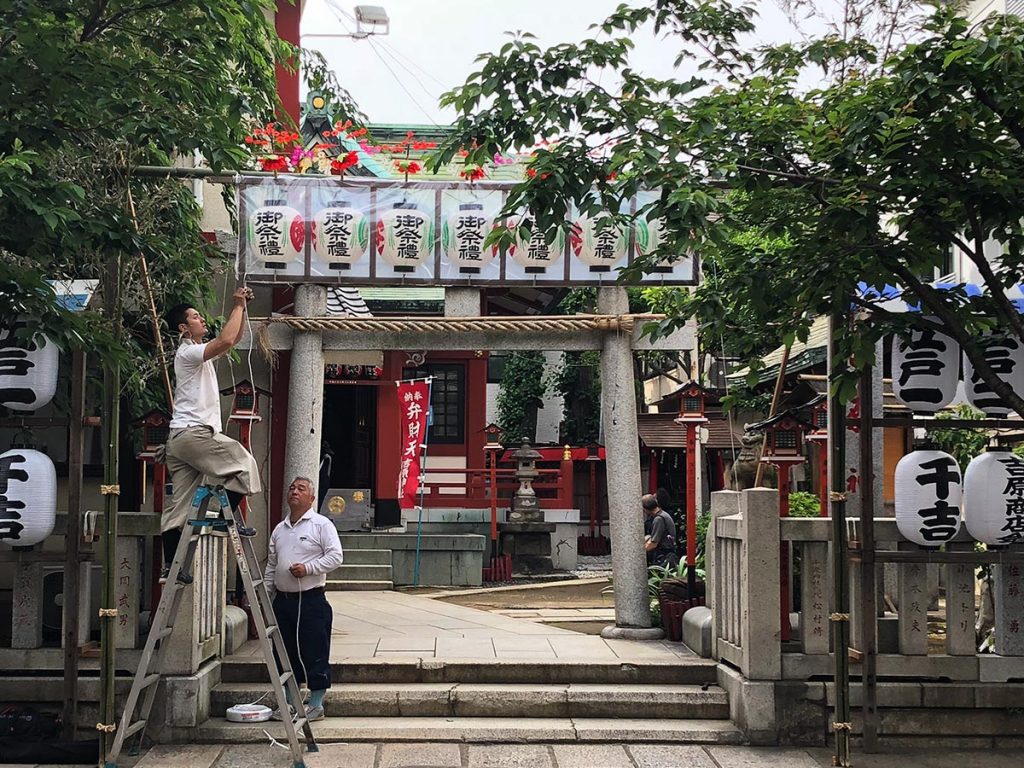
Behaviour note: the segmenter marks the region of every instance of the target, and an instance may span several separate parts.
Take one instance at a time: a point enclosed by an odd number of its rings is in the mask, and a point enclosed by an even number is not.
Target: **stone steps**
[[[348,683],[391,684],[437,683],[486,684],[590,684],[613,685],[713,685],[717,683],[716,663],[710,660],[698,658],[670,661],[568,661],[532,660],[528,662],[504,659],[428,659],[391,657],[331,662],[331,679]],[[221,669],[221,680],[226,683],[269,683],[266,667],[260,656],[242,658],[234,657],[225,660]]]
[[[719,686],[678,685],[524,684],[475,684],[453,683],[403,684],[345,684],[333,684],[324,700],[327,716],[353,718],[389,717],[530,718],[612,718],[625,713],[634,718],[712,720],[729,718],[728,696]],[[242,683],[226,683],[213,689],[210,713],[222,717],[228,707],[257,700],[267,692],[265,686]]]
[[[392,566],[388,564],[351,564],[347,562],[328,574],[328,581],[392,581]]]
[[[617,743],[658,742],[702,744],[734,744],[742,742],[742,733],[727,720],[587,718],[491,718],[459,717],[455,718],[397,717],[329,717],[313,724],[318,742],[438,742],[559,743],[572,742]],[[287,738],[282,723],[234,724],[218,718],[208,720],[194,730],[194,743],[266,743],[268,733],[282,743]]]
[[[364,549],[352,547],[344,548],[344,565],[391,565],[391,551],[387,549]]]
[[[389,580],[344,579],[328,579],[325,586],[326,591],[391,591],[394,587],[393,582]]]

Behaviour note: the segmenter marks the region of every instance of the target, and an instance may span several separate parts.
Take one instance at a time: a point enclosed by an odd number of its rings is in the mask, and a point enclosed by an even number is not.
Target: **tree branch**
[[[1000,120],[1007,129],[1016,140],[1021,148],[1024,148],[1024,125],[1023,125],[1009,117],[1005,110],[1001,109],[991,94],[983,87],[971,80],[972,87],[979,101],[997,115]]]
[[[1012,328],[1018,339],[1024,342],[1024,322],[1014,306],[1006,295],[1002,285],[996,276],[984,253],[984,244],[985,238],[979,217],[976,212],[968,208],[969,219],[977,249],[975,252],[968,251],[968,255],[977,267],[985,283],[989,289],[989,293],[1006,320]]]
[[[127,8],[114,14],[107,19],[102,21],[90,18],[92,29],[83,29],[80,41],[84,43],[98,36],[111,26],[127,18],[140,15],[150,11],[160,10],[180,3],[183,0],[158,0],[154,2],[148,3],[132,8]],[[105,6],[106,2],[102,2],[97,5]]]

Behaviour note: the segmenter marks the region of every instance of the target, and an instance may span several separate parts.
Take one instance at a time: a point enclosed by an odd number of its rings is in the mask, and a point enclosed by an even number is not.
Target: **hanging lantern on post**
[[[516,245],[511,251],[512,258],[523,267],[525,273],[529,275],[545,275],[559,263],[564,252],[565,240],[564,232],[560,228],[555,230],[554,239],[549,243],[545,234],[536,227],[532,228],[528,237],[524,236],[517,226],[516,235]]]
[[[477,274],[492,261],[497,251],[494,247],[485,250],[484,243],[494,225],[492,219],[483,212],[484,206],[479,203],[464,203],[459,205],[458,211],[454,213],[444,221],[442,231],[442,246],[451,264],[458,267],[460,274]]]
[[[954,538],[961,528],[960,507],[963,495],[960,469],[954,457],[942,451],[926,449],[912,451],[898,462],[895,472],[895,514],[898,531],[908,540],[925,547],[936,547]]]
[[[1008,335],[988,332],[978,339],[985,360],[1000,379],[1006,382],[1016,393],[1024,393],[1024,345],[1020,340]],[[965,353],[963,357],[965,394],[969,403],[989,416],[1001,418],[1005,417],[1012,411],[976,373],[974,366]]]
[[[19,329],[26,328],[28,323],[19,317],[10,328],[0,327],[0,405],[16,411],[35,411],[47,405],[53,398],[57,385],[59,358],[57,347],[45,337],[39,336],[31,340],[16,338],[14,334]]]
[[[393,208],[383,213],[377,223],[377,250],[383,260],[399,273],[413,273],[426,261],[432,250],[434,239],[434,226],[432,217],[409,202],[394,203]]]
[[[932,413],[948,405],[955,397],[959,375],[959,344],[948,335],[931,329],[913,329],[907,338],[893,337],[891,363],[894,396],[913,411],[921,413]]]
[[[0,455],[0,543],[13,547],[31,547],[43,541],[53,532],[56,516],[56,473],[54,465],[48,456],[36,450],[25,448],[15,448]]]
[[[316,212],[311,227],[312,245],[319,259],[326,263],[328,269],[342,271],[351,269],[352,265],[360,261],[366,252],[369,239],[369,227],[365,214],[360,210],[351,206],[347,201],[339,199],[330,202],[326,207]]]
[[[971,461],[964,473],[963,502],[965,523],[970,535],[976,540],[994,547],[1017,543],[1024,540],[1024,460],[1005,448],[990,448],[987,452],[976,457]]]
[[[263,264],[266,269],[275,270],[283,270],[291,263],[299,260],[302,255],[305,242],[305,223],[300,213],[295,209],[289,206],[284,198],[270,198],[250,215],[247,230],[249,250],[252,257]]]
[[[575,256],[583,263],[589,265],[589,273],[609,273],[615,265],[623,260],[627,252],[629,237],[628,230],[615,224],[607,218],[603,219],[582,215],[572,225],[572,231],[570,235],[570,243]]]

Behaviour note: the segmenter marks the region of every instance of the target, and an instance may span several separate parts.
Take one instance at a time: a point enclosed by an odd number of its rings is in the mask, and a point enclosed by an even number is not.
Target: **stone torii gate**
[[[653,640],[661,636],[661,629],[651,628],[642,519],[638,500],[642,491],[638,445],[633,360],[633,350],[693,350],[696,336],[690,324],[654,341],[641,335],[644,324],[661,316],[629,314],[626,289],[616,286],[597,288],[597,314],[548,317],[480,317],[480,288],[445,288],[445,316],[441,318],[348,318],[327,315],[325,285],[304,284],[295,286],[295,315],[253,319],[259,326],[259,347],[291,351],[284,476],[317,476],[322,425],[325,351],[404,350],[426,349],[515,351],[520,350],[563,351],[600,350],[601,404],[606,449],[611,460],[606,465],[616,625],[604,629],[603,636]],[[240,347],[252,347],[253,340],[246,337]]]

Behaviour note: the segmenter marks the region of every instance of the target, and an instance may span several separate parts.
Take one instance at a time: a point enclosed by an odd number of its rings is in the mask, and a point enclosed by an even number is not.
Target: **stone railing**
[[[806,680],[831,676],[835,667],[830,651],[831,577],[830,518],[778,518],[777,492],[770,489],[754,489],[740,493],[725,491],[712,494],[713,523],[709,530],[707,554],[709,601],[714,617],[714,656],[739,670],[749,680]],[[915,678],[997,682],[1024,676],[1024,626],[1020,605],[1024,599],[1023,566],[992,566],[995,573],[997,644],[997,654],[976,652],[975,565],[963,563],[895,563],[876,566],[880,593],[879,604],[877,673],[880,678]],[[861,632],[859,563],[850,563],[851,674],[859,675],[858,660]],[[919,550],[900,535],[893,518],[876,519],[873,531],[880,550]],[[788,590],[791,604],[791,640],[782,642],[780,576],[783,555],[790,559]],[[929,641],[928,611],[935,617],[940,582],[945,587],[945,639]],[[974,545],[963,532],[946,550],[972,551]],[[858,520],[850,520],[851,539],[858,538]]]

